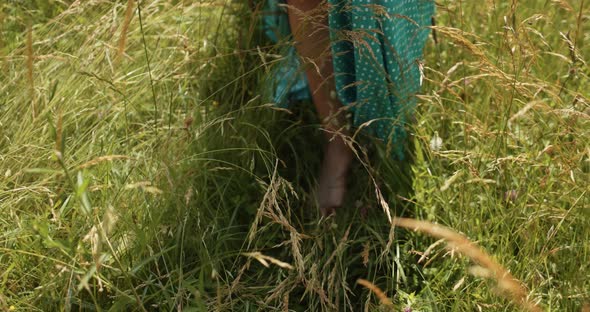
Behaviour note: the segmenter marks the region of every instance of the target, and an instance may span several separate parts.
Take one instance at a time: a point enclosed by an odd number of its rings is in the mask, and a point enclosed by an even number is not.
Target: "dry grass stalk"
[[[386,294],[378,287],[372,283],[367,280],[363,279],[359,279],[358,278],[357,283],[373,292],[375,295],[379,300],[381,304],[386,306],[393,307],[393,303],[392,302]]]
[[[393,225],[425,233],[433,237],[446,240],[448,245],[455,250],[481,265],[491,272],[493,277],[495,278],[500,288],[506,292],[512,301],[528,311],[541,312],[541,308],[535,303],[528,300],[526,291],[521,282],[516,279],[503,267],[495,261],[475,244],[462,235],[446,227],[429,222],[406,218],[394,218]]]
[[[268,186],[258,209],[255,217],[247,237],[248,243],[248,248],[252,242],[253,242],[258,230],[258,226],[262,219],[264,215],[266,209],[275,198],[276,200],[277,192],[277,174],[278,160],[275,164],[272,177],[270,182]]]
[[[286,292],[283,297],[283,309],[281,309],[285,312],[288,312],[289,310],[289,292]]]
[[[379,201],[380,205],[383,209],[387,217],[389,222],[392,223],[392,217],[390,212],[390,208],[387,202],[383,196],[379,188],[375,179],[371,176],[372,179],[375,187],[375,190],[376,196]]]
[[[577,25],[576,30],[576,34],[574,40],[574,45],[577,46],[578,46],[579,42],[580,39],[579,39],[581,32],[581,28],[583,17],[584,1],[582,0],[580,3],[580,7],[578,11],[579,11],[576,23]]]
[[[4,29],[4,25],[5,15],[3,11],[1,9],[0,11],[0,33],[2,33]],[[3,36],[0,36],[0,50],[1,52],[4,46],[4,41]]]
[[[293,279],[285,279],[280,282],[270,291],[268,296],[265,299],[265,304],[270,305],[274,301],[279,302],[279,300],[282,301],[283,310],[289,303],[284,301],[286,296],[288,300],[289,294],[295,290],[299,286],[300,281]]]
[[[466,48],[475,56],[481,61],[485,63],[489,63],[489,61],[486,57],[484,52],[476,45],[469,40],[463,35],[470,35],[475,37],[478,39],[475,35],[471,34],[464,33],[461,29],[449,27],[441,26],[432,26],[431,29],[436,30],[438,34],[443,34],[454,42],[458,45]]]
[[[118,49],[117,58],[119,58],[124,54],[127,39],[127,35],[129,27],[133,14],[133,4],[134,0],[128,0],[125,14],[125,18],[121,32],[118,44]]]
[[[369,262],[370,255],[370,251],[371,245],[370,247],[370,242],[367,241],[363,246],[363,250],[361,254],[362,262],[365,267],[367,267],[367,265]]]
[[[255,259],[263,265],[268,268],[269,266],[269,262],[280,267],[284,269],[292,270],[293,266],[287,263],[272,257],[263,254],[259,252],[247,252],[242,254],[245,256],[250,257]]]
[[[32,26],[29,25],[27,32],[26,49],[27,58],[26,62],[27,68],[27,78],[29,83],[31,103],[32,112],[33,118],[36,118],[37,113],[36,108],[34,96],[35,96],[34,90],[33,67],[34,56],[33,53],[33,49]]]
[[[62,143],[63,127],[63,115],[61,109],[59,109],[58,112],[58,118],[56,126],[56,132],[55,151],[62,153],[63,153]]]
[[[332,253],[324,265],[326,268],[333,260],[337,259],[338,254],[342,253],[345,250],[352,225],[351,223],[346,230],[343,236],[338,244],[336,248]]]
[[[555,0],[551,1],[555,4],[556,4],[563,9],[569,12],[573,12],[574,10],[573,8],[567,1],[563,0]]]
[[[107,156],[103,156],[97,157],[89,161],[78,166],[77,167],[78,170],[87,168],[98,164],[102,162],[108,161],[119,160],[117,159],[125,160],[129,160],[134,158],[128,156],[122,155],[105,155]],[[59,120],[61,126],[61,114]],[[61,131],[57,133],[61,133]],[[57,147],[55,148],[59,150]],[[61,143],[60,145],[57,146],[61,146]]]

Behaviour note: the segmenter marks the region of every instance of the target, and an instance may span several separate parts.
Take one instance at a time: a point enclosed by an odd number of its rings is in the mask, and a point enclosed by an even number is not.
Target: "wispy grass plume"
[[[126,43],[130,24],[133,16],[134,0],[128,0],[127,2],[127,6],[125,12],[124,21],[122,25],[121,30],[119,37],[117,57],[118,58],[122,57],[125,51]]]
[[[479,247],[464,236],[446,227],[431,222],[405,218],[396,218],[392,221],[392,225],[401,227],[421,232],[438,239],[444,239],[448,244],[450,249],[455,250],[479,264],[491,272],[491,277],[497,281],[498,285],[511,300],[516,304],[521,306],[528,311],[539,312],[543,310],[535,303],[529,300],[527,296],[527,292],[522,283],[512,276],[512,274],[493,259]]]

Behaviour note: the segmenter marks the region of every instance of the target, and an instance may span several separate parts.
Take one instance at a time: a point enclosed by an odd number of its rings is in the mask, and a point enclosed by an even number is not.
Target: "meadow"
[[[244,1],[145,0],[141,1],[8,0],[0,2],[0,310],[7,311],[426,311],[590,311],[590,70],[586,60],[590,53],[590,4],[582,0],[438,1],[435,31],[427,45],[424,64],[424,83],[410,140],[415,154],[413,162],[392,160],[383,144],[362,136],[356,138],[357,155],[346,203],[334,218],[321,219],[314,197],[322,139],[312,106],[308,102],[282,109],[269,102],[267,80],[280,59],[280,46],[271,44],[260,29],[259,12]],[[389,221],[387,215],[407,217]]]

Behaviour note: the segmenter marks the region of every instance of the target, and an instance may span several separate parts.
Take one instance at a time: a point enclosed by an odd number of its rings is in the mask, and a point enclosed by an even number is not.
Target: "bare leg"
[[[343,203],[346,187],[346,180],[349,168],[353,157],[352,152],[338,132],[342,134],[342,129],[345,123],[345,117],[341,110],[343,106],[336,96],[333,67],[330,51],[329,36],[327,21],[327,13],[319,8],[322,2],[321,0],[287,0],[290,6],[288,10],[290,24],[296,43],[296,48],[306,67],[306,73],[312,94],[312,98],[323,127],[326,131],[328,142],[326,146],[319,181],[318,200],[321,211],[324,216],[334,213],[336,208],[340,207]]]

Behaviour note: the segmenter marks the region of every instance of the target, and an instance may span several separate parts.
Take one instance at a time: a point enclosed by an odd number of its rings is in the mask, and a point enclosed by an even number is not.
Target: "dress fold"
[[[416,94],[420,91],[421,81],[420,67],[424,47],[429,34],[432,17],[435,11],[434,1],[428,0],[329,0],[328,17],[336,87],[339,100],[352,112],[352,123],[354,127],[360,127],[369,134],[385,140],[394,155],[403,160],[404,155],[404,144],[407,138],[406,125],[416,106]],[[290,44],[282,53],[285,57],[273,74],[274,101],[279,105],[286,105],[293,100],[309,99],[310,95],[304,73],[294,47]],[[270,38],[277,42],[283,38],[289,38],[290,32],[286,11],[280,0],[266,0],[264,20],[265,29]]]

